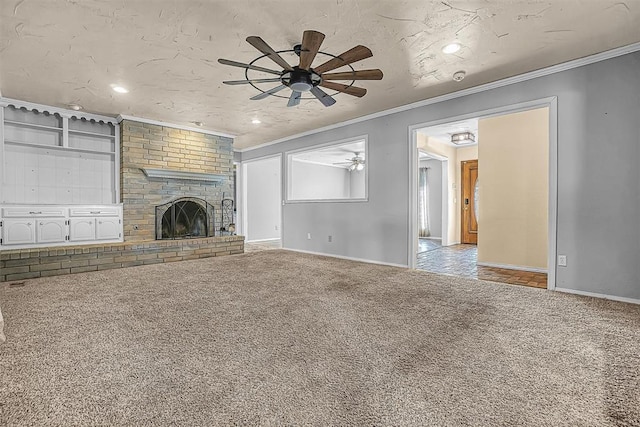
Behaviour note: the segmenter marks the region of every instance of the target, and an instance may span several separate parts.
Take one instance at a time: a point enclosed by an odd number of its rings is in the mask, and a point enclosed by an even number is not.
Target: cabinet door
[[[36,240],[36,227],[34,219],[6,219],[3,221],[2,232],[2,245],[12,245],[33,244]]]
[[[37,243],[53,243],[64,242],[67,234],[66,221],[63,219],[39,219],[37,222]]]
[[[95,218],[73,218],[69,220],[70,228],[70,241],[80,241],[95,240],[96,235],[96,231]]]
[[[116,218],[97,218],[96,237],[97,240],[101,240],[120,239],[120,222],[119,218],[115,217]]]

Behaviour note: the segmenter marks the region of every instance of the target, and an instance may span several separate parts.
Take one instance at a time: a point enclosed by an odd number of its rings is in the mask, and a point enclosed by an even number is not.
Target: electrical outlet
[[[311,233],[307,233],[307,239],[310,240],[311,240],[312,236],[311,238]]]
[[[330,235],[328,235],[328,242],[332,242],[332,236]]]
[[[561,266],[566,267],[567,265],[567,256],[565,255],[559,255],[558,258],[558,266]]]

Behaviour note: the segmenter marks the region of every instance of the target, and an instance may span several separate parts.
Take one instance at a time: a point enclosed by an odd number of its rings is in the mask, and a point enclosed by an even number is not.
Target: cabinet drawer
[[[27,206],[25,207],[8,207],[2,208],[2,216],[6,218],[22,218],[45,217],[52,218],[65,217],[67,209],[62,207]]]
[[[70,217],[92,217],[115,216],[120,216],[120,209],[117,207],[81,207],[75,208],[71,207],[70,210]]]

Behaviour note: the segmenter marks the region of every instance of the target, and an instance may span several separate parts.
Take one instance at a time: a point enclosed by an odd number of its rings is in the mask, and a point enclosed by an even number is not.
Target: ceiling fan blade
[[[383,78],[383,74],[381,70],[377,69],[373,69],[369,70],[361,70],[353,72],[341,72],[324,74],[321,76],[323,80],[380,80]]]
[[[314,71],[319,74],[356,62],[373,56],[372,52],[367,47],[359,45],[343,53],[336,58],[334,58],[315,68]]]
[[[250,98],[250,100],[258,100],[263,99],[287,87],[288,86],[282,85],[276,87],[264,92]]]
[[[273,61],[284,69],[288,71],[292,71],[293,69],[284,59],[267,44],[264,40],[257,36],[248,36],[246,41],[268,57]]]
[[[242,68],[246,68],[251,69],[256,71],[260,71],[277,75],[281,75],[282,73],[278,71],[265,68],[257,66],[230,60],[224,59],[218,59],[218,62],[222,64]]]
[[[308,71],[325,37],[326,36],[322,33],[312,30],[308,30],[303,33],[302,45],[302,49],[300,53],[300,59],[299,68],[303,69]]]
[[[354,96],[358,97],[362,97],[367,93],[366,89],[358,87],[350,86],[332,82],[324,81],[319,85],[321,86],[330,89],[345,93]]]
[[[239,85],[253,83],[258,83],[277,82],[281,82],[280,78],[269,78],[267,79],[261,79],[245,80],[227,81],[223,81],[224,84],[231,85]]]
[[[317,87],[313,87],[310,91],[325,107],[328,107],[336,103],[335,99],[327,94],[323,91]]]
[[[298,105],[299,105],[302,93],[297,91],[293,90],[288,102],[287,107],[292,107]]]

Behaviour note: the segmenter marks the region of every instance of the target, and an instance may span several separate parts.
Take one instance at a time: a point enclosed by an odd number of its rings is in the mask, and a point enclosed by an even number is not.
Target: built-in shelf
[[[23,122],[10,120],[4,120],[5,125],[6,124],[13,125],[24,127],[28,127],[38,129],[42,129],[56,131],[62,132],[60,131],[64,130],[60,127],[44,125],[32,123]]]
[[[224,175],[185,171],[168,169],[159,169],[141,168],[145,175],[151,179],[163,179],[186,180],[193,180],[214,183],[219,183],[228,178]]]
[[[114,139],[115,135],[104,134],[85,131],[69,129],[69,133],[71,134],[75,134],[84,135],[95,137],[109,138]]]
[[[71,147],[65,147],[57,145],[50,145],[27,142],[14,141],[5,139],[5,144],[26,146],[38,148],[52,149],[57,150],[77,152],[82,152],[96,154],[104,154],[115,155],[115,151],[104,151],[87,149]]]

